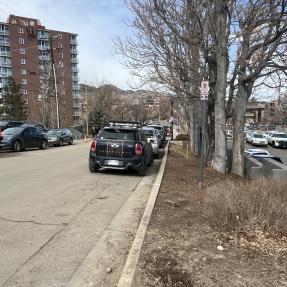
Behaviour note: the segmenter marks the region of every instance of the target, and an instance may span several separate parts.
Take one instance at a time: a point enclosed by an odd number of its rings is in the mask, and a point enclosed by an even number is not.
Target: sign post
[[[206,107],[206,103],[208,99],[209,87],[209,82],[207,81],[202,81],[201,84],[200,91],[201,91],[200,95],[200,99],[202,102],[202,123],[201,142],[201,151],[200,168],[199,187],[201,190],[202,188],[203,177],[204,159],[204,143],[205,135],[205,131]]]

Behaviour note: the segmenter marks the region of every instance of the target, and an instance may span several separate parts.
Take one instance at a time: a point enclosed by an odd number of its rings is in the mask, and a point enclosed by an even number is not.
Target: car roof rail
[[[135,121],[128,121],[120,120],[122,121],[115,120],[111,120],[110,122],[109,120],[108,126],[112,127],[115,126],[123,127],[126,126],[136,127],[140,127],[142,126],[141,122]]]

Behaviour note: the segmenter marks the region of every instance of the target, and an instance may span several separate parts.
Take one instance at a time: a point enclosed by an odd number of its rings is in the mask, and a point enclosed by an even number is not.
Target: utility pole
[[[88,96],[87,85],[85,88],[85,97],[86,113],[86,133],[88,138],[89,132],[89,124],[88,119],[89,115],[88,110]]]
[[[52,66],[54,82],[55,93],[56,105],[56,110],[57,126],[58,130],[60,128],[59,113],[58,93],[57,79],[56,76],[55,66],[53,50],[53,43],[52,39],[53,39],[50,35],[49,39],[50,45],[50,50]]]

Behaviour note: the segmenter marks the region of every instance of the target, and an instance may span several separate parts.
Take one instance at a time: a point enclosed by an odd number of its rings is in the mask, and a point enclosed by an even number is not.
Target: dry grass
[[[246,232],[246,230],[254,230],[259,227],[264,231],[269,232],[283,236],[287,234],[287,184],[265,179],[250,181],[249,180],[235,181],[231,180],[220,183],[207,188],[205,204],[206,212],[209,221],[213,226],[225,231],[229,231]]]

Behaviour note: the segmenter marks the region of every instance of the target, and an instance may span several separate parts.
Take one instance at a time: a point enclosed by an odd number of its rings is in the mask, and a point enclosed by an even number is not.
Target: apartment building
[[[58,122],[61,127],[82,124],[79,81],[78,74],[78,60],[77,35],[72,33],[65,32],[46,29],[38,19],[29,18],[10,15],[5,23],[0,22],[0,88],[3,88],[7,82],[8,77],[12,76],[21,87],[23,99],[27,106],[30,120],[43,122],[51,127],[56,127]]]

